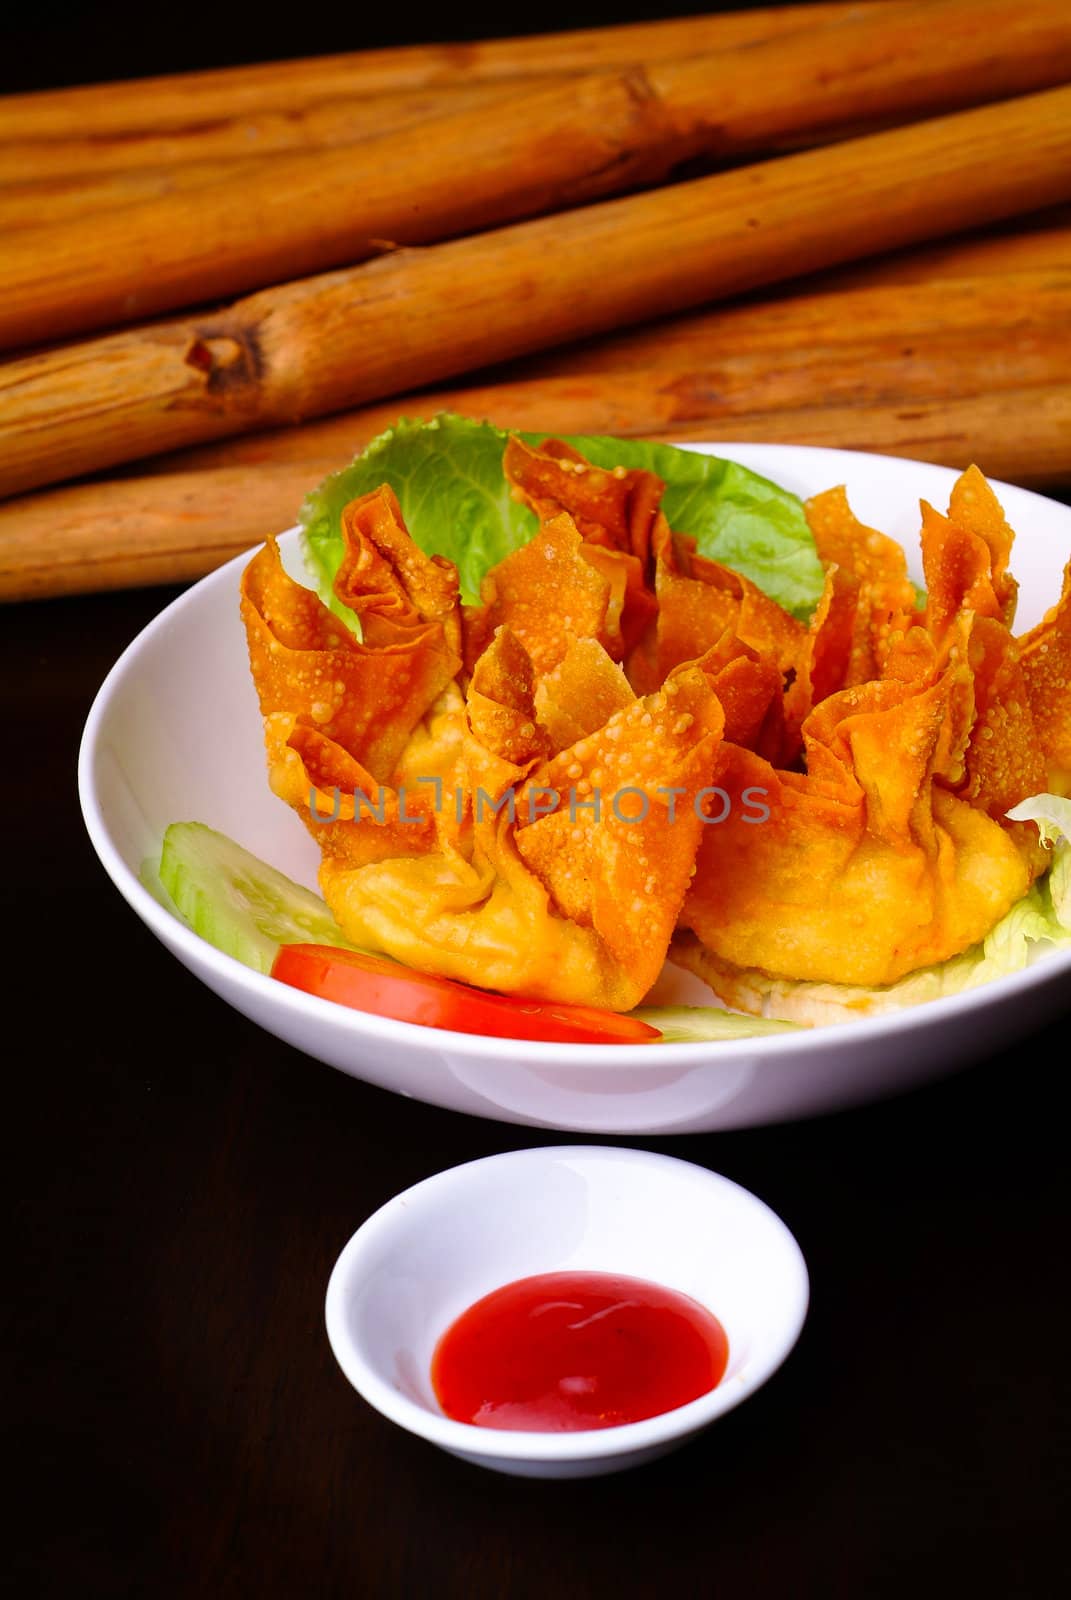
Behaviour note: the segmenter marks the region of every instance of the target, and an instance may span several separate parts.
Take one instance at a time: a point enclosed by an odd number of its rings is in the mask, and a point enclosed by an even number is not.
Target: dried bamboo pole
[[[0,602],[189,580],[200,576],[293,522],[304,495],[340,464],[339,459],[311,460],[257,466],[222,466],[51,489],[0,504]],[[630,430],[649,438],[785,442],[867,449],[961,468],[976,460],[991,477],[1042,486],[1071,482],[1071,400],[1065,383],[994,389],[979,395],[868,401],[833,407],[813,406],[762,413],[741,412],[729,420],[717,416],[664,430]],[[494,417],[503,424],[552,431],[535,416],[512,419],[504,409]],[[609,424],[605,411],[596,408],[586,415],[584,431],[599,432]],[[1024,414],[1031,418],[1029,431],[1020,427]]]
[[[605,432],[646,437],[779,440],[870,448],[961,466],[974,458],[992,475],[1041,484],[1071,481],[1071,399],[1064,378],[1071,362],[1071,276],[1070,270],[1057,281],[1047,272],[1008,275],[997,298],[990,278],[802,298],[795,303],[748,306],[693,320],[704,327],[688,359],[679,351],[677,365],[637,365],[660,349],[617,340],[619,365],[592,369],[584,351],[574,352],[571,372],[414,395],[320,422],[218,444],[139,464],[134,474],[32,494],[0,505],[0,598],[10,599],[191,578],[293,521],[304,494],[402,414],[425,418],[447,408],[509,426],[547,432]],[[775,360],[764,318],[777,313]],[[1015,425],[1025,411],[1030,428]]]
[[[646,435],[715,420],[723,435],[730,416],[809,407],[816,395],[870,404],[883,396],[900,400],[979,393],[988,388],[1056,384],[1071,367],[1071,263],[1066,268],[903,286],[879,285],[842,292],[766,299],[665,320],[498,369],[483,381],[422,393],[301,425],[231,439],[143,461],[135,469],[139,474],[330,459],[343,464],[400,415],[428,417],[443,409],[491,419],[503,425],[566,432],[597,431]]]
[[[869,351],[923,364],[930,341],[963,340],[965,361],[970,359],[972,342],[990,360],[1022,338],[1049,340],[1051,350],[1071,355],[1071,259],[1064,265],[1037,269],[915,283],[896,278],[833,292],[820,290],[689,314],[543,355],[511,368],[504,376],[529,379],[617,371],[641,366],[674,372],[705,362],[717,363],[740,356],[761,358],[773,373],[819,350],[824,355],[843,345],[863,367]]]
[[[598,74],[534,93],[519,118],[514,106],[496,104],[364,142],[359,162],[349,148],[279,157],[237,186],[218,183],[92,216],[75,230],[62,225],[24,230],[8,241],[0,263],[0,347],[32,343],[227,296],[239,290],[302,276],[328,265],[366,259],[391,244],[433,240],[536,214],[660,176],[689,148],[641,76]]]
[[[1071,75],[1071,15],[1061,0],[915,0],[910,3],[838,17],[788,33],[748,41],[731,49],[648,65],[649,80],[684,126],[701,125],[710,129],[705,145],[716,152],[747,152],[846,128],[861,132],[868,124],[953,109],[1057,84]],[[507,102],[516,115],[519,95],[554,83],[553,76],[526,77],[523,88],[510,78],[436,85],[389,95],[362,96],[193,124],[181,129],[109,136],[82,131],[71,139],[14,139],[0,143],[0,185],[87,173],[95,174],[224,161],[261,154],[346,145],[436,117],[455,116]],[[999,53],[991,47],[995,35],[1002,41]]]
[[[420,251],[402,251],[357,268],[269,290],[214,315],[157,325],[11,361],[0,368],[0,492],[11,493],[156,452],[337,411],[538,349],[693,306],[810,270],[1071,199],[1071,89],[1061,89],[857,140]]]
[[[1071,208],[1055,207],[1031,217],[1015,218],[1011,223],[964,237],[936,241],[876,259],[851,264],[812,277],[799,286],[803,292],[837,293],[857,287],[925,284],[952,278],[969,278],[1053,269],[1071,269]]]
[[[766,414],[741,413],[732,419],[732,439],[737,442],[795,443],[861,450],[933,462],[962,469],[974,462],[991,478],[1042,488],[1071,485],[1071,392],[1065,380],[1045,385],[1009,388],[963,397],[933,397],[905,402],[903,398],[836,407],[812,406]],[[674,430],[676,441],[712,439],[709,421]]]
[[[830,289],[880,282],[924,282],[940,276],[963,276],[1030,269],[1039,266],[1071,264],[1071,210],[1056,208],[1036,219],[1015,219],[1014,231],[989,229],[976,238],[941,242],[825,273],[822,280]],[[260,169],[265,158],[255,156],[227,161],[185,163],[177,167],[104,174],[98,178],[82,175],[0,187],[0,233],[40,225],[44,214],[54,223],[218,181],[239,181]]]
[[[228,163],[276,154],[344,146],[435,117],[453,117],[507,102],[517,114],[519,93],[531,94],[561,81],[545,74],[524,79],[523,91],[511,80],[450,84],[395,93],[324,102],[294,110],[270,110],[206,122],[198,119],[185,128],[164,131],[150,130],[137,136],[85,134],[65,139],[12,139],[0,142],[0,186],[52,180],[82,174],[89,176],[135,174],[143,169],[176,169],[192,164],[211,176],[214,168],[227,177]]]
[[[0,263],[0,346],[26,344],[109,326],[369,257],[379,241],[425,243],[621,190],[661,176],[686,154],[754,149],[779,132],[829,131],[866,113],[911,115],[956,100],[985,98],[1071,77],[1071,13],[1061,0],[929,0],[755,44],[742,51],[658,67],[652,77],[594,74],[526,96],[522,118],[512,100],[406,127],[363,143],[359,162],[349,148],[281,157],[238,185],[213,183],[190,197],[178,193],[116,209],[74,225],[47,225],[15,235]],[[1001,35],[1001,51],[991,50],[994,32]]]
[[[1067,82],[1071,75],[1071,10],[1063,0],[923,0],[914,4],[759,41],[737,51],[658,64],[649,71],[650,82],[685,130],[707,129],[702,148],[709,153],[746,153],[770,148],[785,139],[815,138],[891,119],[903,121]]]
[[[46,219],[49,227],[65,227],[103,212],[201,188],[210,183],[240,184],[252,175],[260,173],[274,158],[256,156],[224,160],[187,162],[180,165],[120,172],[86,173],[0,185],[0,234],[7,235],[19,229],[40,229]]]
[[[266,465],[253,474],[246,468],[217,468],[207,472],[112,480],[105,485],[69,487],[0,504],[0,600],[32,599],[180,581],[198,577],[292,521],[304,495],[333,468],[331,461]]]
[[[0,139],[73,139],[185,129],[195,123],[244,117],[280,110],[295,112],[331,100],[402,93],[427,87],[621,68],[716,51],[838,19],[874,13],[901,0],[868,0],[867,4],[835,0],[831,3],[800,4],[527,37],[467,43],[417,45],[149,78],[128,82],[6,96],[0,100]]]

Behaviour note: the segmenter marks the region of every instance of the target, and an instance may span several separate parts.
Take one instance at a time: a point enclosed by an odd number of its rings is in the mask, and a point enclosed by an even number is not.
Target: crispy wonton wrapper
[[[696,873],[680,919],[719,960],[741,968],[758,968],[782,977],[875,986],[960,952],[981,937],[1028,888],[1033,873],[1010,834],[981,811],[940,788],[935,780],[955,759],[966,730],[955,728],[959,668],[953,667],[920,692],[882,681],[839,692],[821,705],[804,726],[809,774],[779,772],[753,753],[725,743],[717,782],[727,795],[725,821],[709,828],[700,845]],[[769,813],[760,823],[745,803],[760,796]]]
[[[724,824],[704,837],[680,925],[695,937],[681,937],[674,953],[730,1003],[749,1007],[748,969],[782,978],[877,987],[957,954],[982,938],[1026,890],[1044,863],[1034,830],[1004,822],[1006,810],[1047,783],[1043,744],[1033,715],[1027,662],[1040,660],[1038,638],[1018,644],[1010,634],[1016,588],[1006,569],[1012,536],[989,487],[974,468],[955,485],[947,519],[924,504],[922,542],[928,597],[925,617],[917,617],[901,554],[884,538],[854,521],[841,490],[815,498],[807,510],[821,555],[836,562],[830,625],[847,687],[825,697],[802,724],[807,774],[776,770],[753,753],[723,743],[718,781],[733,800]],[[762,789],[770,815],[762,828],[750,825],[739,799]],[[1042,626],[1053,653],[1062,624],[1058,607]]]
[[[1065,570],[1061,600],[1045,616],[1041,623],[1018,641],[1022,673],[1034,723],[1048,766],[1047,788],[1061,795],[1071,792],[1071,566],[1070,562]]]
[[[661,968],[693,866],[702,823],[695,797],[710,782],[725,718],[711,678],[701,666],[680,668],[654,695],[638,699],[605,647],[613,642],[611,582],[583,557],[581,536],[568,513],[555,512],[532,543],[506,560],[488,577],[479,614],[462,619],[450,575],[411,544],[389,490],[347,507],[344,524],[346,551],[335,589],[361,619],[365,637],[356,642],[318,599],[287,577],[271,544],[252,561],[243,580],[243,611],[265,724],[271,785],[300,815],[322,848],[321,887],[341,927],[354,942],[430,971],[506,992],[628,1009],[642,998]],[[458,676],[462,650],[474,656],[464,693]]]
[[[350,939],[423,969],[506,992],[628,1009],[651,987],[676,927],[675,953],[731,1004],[752,1009],[759,976],[878,987],[959,953],[982,937],[1024,892],[1044,863],[1034,829],[1004,819],[1017,800],[1071,777],[1071,566],[1061,602],[1021,641],[1011,636],[1016,588],[1007,566],[1013,537],[991,488],[974,468],[955,484],[947,517],[923,506],[922,554],[928,597],[920,613],[899,545],[856,521],[842,488],[812,498],[806,509],[827,582],[809,625],[792,618],[746,578],[706,557],[658,509],[664,485],[652,472],[595,468],[560,440],[535,448],[511,439],[503,466],[513,490],[539,517],[537,536],[486,574],[478,606],[461,608],[453,565],[418,550],[387,487],[346,507],[336,593],[360,618],[361,640],[285,572],[270,540],[243,576],[242,609],[264,722],[271,784],[318,839],[324,896]]]

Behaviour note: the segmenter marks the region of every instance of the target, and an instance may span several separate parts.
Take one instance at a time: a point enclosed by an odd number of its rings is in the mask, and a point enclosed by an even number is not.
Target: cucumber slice
[[[139,881],[170,914],[185,925],[189,926],[188,920],[180,911],[164,887],[160,879],[160,864],[157,857],[147,857],[142,861],[139,871]]]
[[[261,973],[269,973],[279,946],[285,943],[317,943],[352,949],[324,901],[224,835],[198,822],[170,824],[164,836],[159,873],[160,883],[192,930],[217,948]]]
[[[798,1030],[798,1024],[744,1015],[715,1007],[695,1006],[639,1007],[630,1014],[662,1030],[663,1042],[697,1042],[727,1040],[776,1034]]]

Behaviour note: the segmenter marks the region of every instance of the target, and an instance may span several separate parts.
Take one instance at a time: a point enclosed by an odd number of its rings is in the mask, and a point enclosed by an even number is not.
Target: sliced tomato
[[[281,945],[271,970],[274,977],[308,993],[377,1015],[442,1029],[507,1038],[576,1043],[646,1043],[661,1037],[659,1030],[635,1018],[594,1007],[521,999],[486,992],[442,977],[419,973],[385,958],[337,948],[307,944]]]

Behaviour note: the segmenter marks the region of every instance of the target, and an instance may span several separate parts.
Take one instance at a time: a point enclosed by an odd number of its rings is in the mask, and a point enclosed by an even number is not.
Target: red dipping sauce
[[[711,1391],[722,1378],[728,1361],[728,1339],[719,1321],[699,1303],[680,1293],[637,1278],[601,1272],[571,1271],[532,1276],[501,1287],[470,1306],[440,1337],[430,1366],[433,1387],[444,1412],[453,1419],[490,1428],[550,1432],[598,1429],[634,1422],[672,1410]]]

